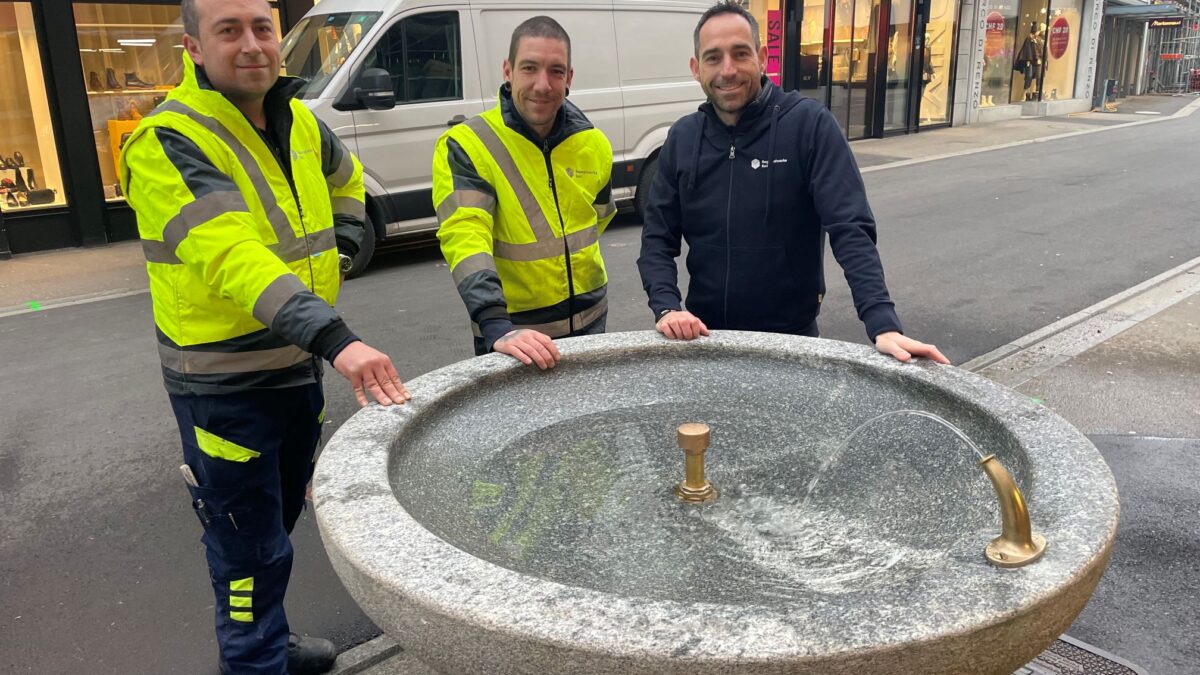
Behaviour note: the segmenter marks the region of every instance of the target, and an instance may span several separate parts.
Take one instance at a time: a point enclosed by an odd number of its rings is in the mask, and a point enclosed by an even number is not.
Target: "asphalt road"
[[[176,428],[158,374],[148,295],[141,295],[0,319],[0,582],[0,671],[40,673],[215,673],[212,603],[197,526],[178,475],[179,454]],[[1195,257],[1199,249],[1195,160],[1189,149],[1200,146],[1200,116],[1178,120],[875,172],[867,177],[890,287],[909,335],[937,343],[954,362],[963,362]],[[349,284],[340,309],[357,334],[394,357],[403,377],[410,378],[472,355],[466,317],[436,248],[380,256],[365,276]],[[325,558],[311,514],[304,515],[295,533],[296,561],[287,607],[294,629],[331,638],[343,649],[378,634],[341,587]],[[648,329],[651,323],[634,264],[638,249],[639,223],[625,215],[601,239],[611,279],[610,331]],[[865,338],[835,263],[828,259],[829,291],[821,324],[824,337],[862,342]],[[328,381],[330,433],[355,410],[347,384]]]

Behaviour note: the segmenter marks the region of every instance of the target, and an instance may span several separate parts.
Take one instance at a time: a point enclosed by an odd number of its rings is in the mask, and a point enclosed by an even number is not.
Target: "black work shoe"
[[[329,640],[312,637],[302,637],[294,633],[290,633],[288,643],[288,671],[290,675],[317,675],[331,670],[335,663],[337,654],[334,644]]]

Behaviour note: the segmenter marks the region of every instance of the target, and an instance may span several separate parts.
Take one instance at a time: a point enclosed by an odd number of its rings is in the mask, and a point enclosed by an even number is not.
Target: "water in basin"
[[[927,419],[904,415],[874,422],[849,435],[845,418],[801,418],[772,403],[732,411],[714,403],[674,402],[608,410],[567,420],[508,438],[487,449],[459,455],[431,475],[426,456],[409,460],[423,466],[408,466],[402,454],[395,468],[398,496],[413,516],[438,536],[473,555],[509,569],[553,581],[632,597],[739,604],[777,604],[823,596],[868,592],[881,585],[899,585],[933,573],[948,556],[979,556],[983,544],[997,533],[998,521],[991,490],[971,448],[953,432]],[[681,504],[671,492],[683,474],[683,455],[676,445],[675,427],[685,421],[703,421],[713,429],[706,473],[721,494],[712,505]]]

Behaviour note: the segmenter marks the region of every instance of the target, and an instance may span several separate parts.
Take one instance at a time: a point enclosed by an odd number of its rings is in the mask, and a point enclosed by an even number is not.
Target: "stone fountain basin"
[[[903,365],[862,345],[761,333],[721,332],[692,343],[671,342],[650,331],[561,340],[562,362],[553,371],[537,372],[499,354],[471,359],[419,377],[407,385],[415,398],[404,407],[363,409],[342,426],[323,451],[314,478],[316,517],[333,566],[358,604],[381,628],[432,668],[447,673],[1010,673],[1049,646],[1083,608],[1107,563],[1118,524],[1117,491],[1109,470],[1088,439],[1045,407],[969,372],[924,362]],[[1041,561],[1019,569],[993,568],[983,557],[984,546],[1001,531],[997,499],[973,452],[944,429],[926,419],[904,416],[875,421],[842,447],[855,428],[878,414],[899,409],[927,410],[948,420],[1006,466],[1026,496],[1034,529],[1050,542]],[[687,421],[704,421],[713,428],[707,473],[722,495],[710,506],[681,505],[670,493],[683,474],[674,428]]]

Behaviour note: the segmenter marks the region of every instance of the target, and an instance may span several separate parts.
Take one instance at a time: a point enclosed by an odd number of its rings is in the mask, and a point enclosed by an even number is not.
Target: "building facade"
[[[64,0],[0,1],[0,54],[8,66],[0,70],[0,117],[5,127],[0,139],[0,256],[61,247],[99,244],[137,237],[136,222],[120,191],[116,170],[122,140],[181,79],[182,32],[179,3],[132,0],[117,3]],[[282,31],[312,7],[312,0],[285,0],[271,3]]]

